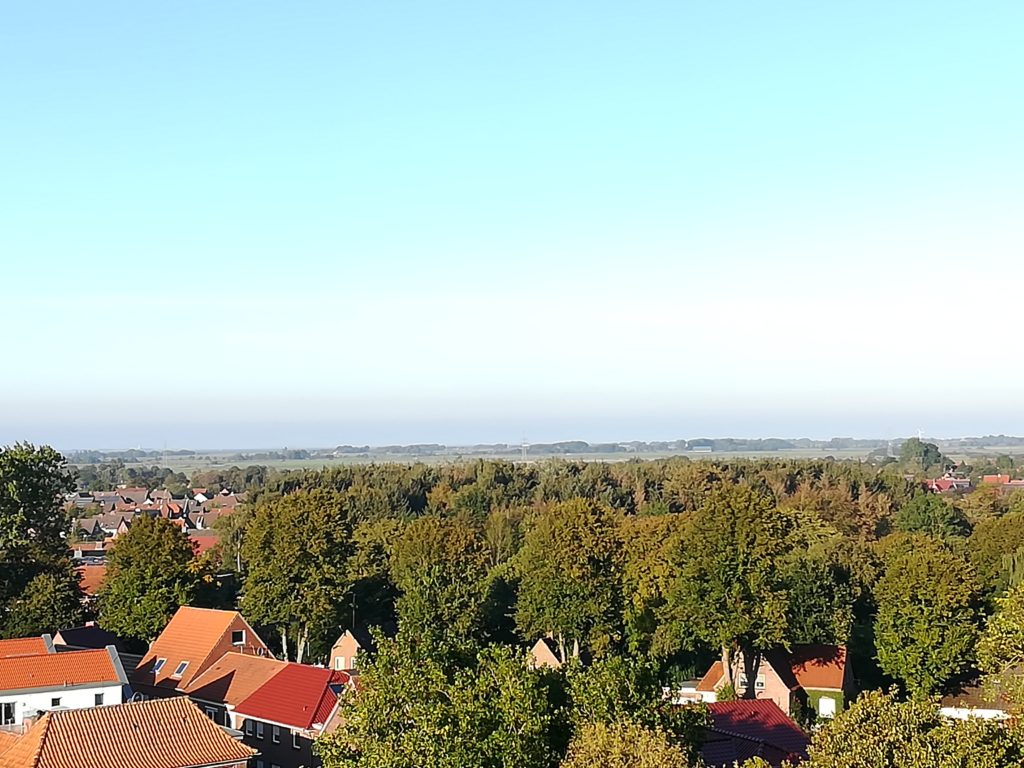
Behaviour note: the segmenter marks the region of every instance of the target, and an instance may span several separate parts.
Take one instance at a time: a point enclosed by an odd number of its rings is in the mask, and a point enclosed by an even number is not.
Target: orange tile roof
[[[10,691],[91,685],[105,683],[113,685],[127,683],[119,664],[107,649],[98,649],[13,657],[0,659],[0,691]]]
[[[812,645],[794,646],[789,655],[789,661],[793,675],[800,686],[806,689],[831,689],[842,690],[844,681],[847,661],[846,646]]]
[[[19,735],[8,731],[0,730],[0,754],[1,754],[14,745],[19,739]]]
[[[239,612],[181,606],[145,655],[133,674],[133,684],[184,690],[196,676],[203,672],[223,654],[224,650],[215,650],[236,619],[241,619]],[[179,664],[185,661],[190,662],[180,678],[172,677]],[[255,632],[246,624],[247,639],[259,639]],[[167,659],[161,669],[154,674],[154,667],[159,659]]]
[[[77,710],[47,712],[27,733],[0,755],[0,768],[188,768],[236,763],[243,764],[257,752],[229,736],[185,697],[165,699]]]
[[[700,681],[697,686],[697,691],[707,692],[711,692],[715,691],[724,675],[724,667],[721,661],[716,661]]]
[[[97,595],[104,582],[106,575],[106,565],[102,564],[88,565],[78,566],[76,569],[81,576],[80,587],[83,593],[90,596]]]
[[[263,657],[234,652],[225,653],[216,663],[196,677],[181,691],[191,697],[210,702],[217,702],[237,706],[279,672],[287,666],[287,662],[280,661],[267,657]]]
[[[20,638],[0,640],[0,659],[16,656],[46,654],[52,652],[44,637],[38,637]]]

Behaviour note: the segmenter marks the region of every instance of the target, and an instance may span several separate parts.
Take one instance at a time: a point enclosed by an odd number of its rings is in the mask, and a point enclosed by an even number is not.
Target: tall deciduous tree
[[[179,606],[192,604],[201,576],[195,563],[192,543],[180,528],[165,519],[140,515],[134,518],[128,531],[117,539],[109,556],[105,582],[100,594],[100,622],[103,627],[120,636],[143,642],[152,640],[161,632]]]
[[[360,669],[360,694],[343,699],[340,721],[342,725],[335,733],[317,740],[317,749],[325,768],[466,768],[548,768],[556,763],[558,754],[551,746],[557,726],[555,706],[550,701],[546,674],[528,667],[524,658],[503,647],[491,647],[480,652],[468,667],[449,668],[430,645],[402,631],[396,639],[380,641],[376,656]]]
[[[661,658],[669,656],[679,649],[680,639],[678,632],[674,632],[665,614],[670,591],[685,541],[685,518],[684,514],[671,513],[653,516],[623,516],[621,523],[621,536],[624,552],[624,626],[628,649],[632,652],[646,654]]]
[[[973,718],[963,722],[945,723],[933,703],[921,699],[902,702],[881,692],[871,692],[863,695],[847,710],[826,724],[814,734],[810,750],[810,759],[801,764],[807,768],[964,768],[1016,768],[1024,757],[1020,726],[1007,727],[997,722]]]
[[[945,498],[931,493],[918,495],[898,511],[892,520],[896,530],[910,534],[918,533],[928,535],[941,540],[947,540],[957,537],[967,537],[971,531],[970,525],[962,511]]]
[[[27,443],[20,443],[0,448],[0,604],[17,597],[33,577],[43,569],[67,559],[66,537],[71,521],[63,507],[64,496],[75,488],[74,476],[61,454],[48,446],[36,447]]]
[[[1004,597],[997,600],[995,613],[989,618],[977,648],[978,666],[985,675],[985,685],[1019,712],[1024,711],[1024,616],[1024,584],[1013,588]]]
[[[520,580],[516,616],[517,627],[524,638],[533,639],[550,634],[558,640],[564,660],[576,645],[598,653],[606,651],[621,639],[623,553],[617,521],[613,512],[605,505],[582,499],[575,499],[543,508],[529,523],[522,546],[516,557],[516,570]]]
[[[302,662],[310,649],[318,656],[326,651],[350,609],[351,580],[348,561],[354,549],[351,524],[343,495],[333,490],[303,490],[257,504],[247,527],[242,547],[242,558],[246,573],[240,607],[249,619],[259,624],[276,628],[280,634],[284,657]]]
[[[4,623],[3,632],[7,637],[26,637],[45,633],[54,634],[59,630],[77,626],[84,621],[86,613],[82,600],[83,596],[74,569],[69,565],[62,568],[56,568],[40,573],[31,580],[19,598],[13,602]]]
[[[769,649],[786,641],[788,599],[782,562],[791,549],[787,541],[792,529],[792,516],[778,509],[770,495],[745,485],[716,487],[693,515],[688,526],[679,575],[669,596],[677,621],[698,640],[720,650],[727,685],[735,686],[738,651],[756,651]]]
[[[878,609],[875,627],[875,638],[879,663],[883,671],[902,682],[908,691],[916,695],[927,695],[941,691],[953,680],[971,668],[980,614],[980,598],[974,570],[966,561],[929,536],[900,537],[890,545],[886,554],[884,574],[874,588]]]
[[[561,764],[561,768],[665,768],[669,766],[681,768],[691,765],[685,750],[673,741],[668,734],[659,729],[628,721],[618,721],[613,723],[596,722],[584,726],[577,734],[570,746],[567,757]]]
[[[427,515],[412,522],[395,545],[391,560],[392,577],[401,594],[397,602],[400,630],[441,641],[450,640],[459,643],[478,633],[486,594],[487,552],[485,544],[476,525],[466,518]]]

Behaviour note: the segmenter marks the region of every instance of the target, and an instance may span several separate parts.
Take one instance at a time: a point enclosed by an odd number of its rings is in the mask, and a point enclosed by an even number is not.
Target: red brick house
[[[790,651],[778,649],[749,660],[740,655],[735,687],[740,698],[772,700],[784,713],[793,713],[798,706],[809,707],[820,717],[831,717],[842,710],[855,694],[855,685],[845,646],[811,645],[797,645]],[[717,692],[725,683],[726,678],[721,661],[715,662],[698,684],[697,691],[704,693]]]
[[[316,766],[321,763],[313,751],[313,743],[327,728],[336,714],[340,696],[352,686],[352,679],[346,672],[287,662],[279,671],[230,711],[233,727],[243,732],[244,742],[262,753],[252,768],[295,768]]]

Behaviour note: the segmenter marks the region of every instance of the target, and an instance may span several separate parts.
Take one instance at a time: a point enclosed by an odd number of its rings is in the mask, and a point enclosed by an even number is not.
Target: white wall
[[[30,715],[36,711],[47,711],[53,709],[52,702],[53,698],[60,698],[59,708],[74,709],[89,708],[95,706],[95,695],[103,692],[103,705],[120,704],[123,700],[121,683],[115,683],[88,687],[70,689],[56,688],[44,691],[0,693],[0,704],[15,702],[15,724],[21,724],[26,714]]]

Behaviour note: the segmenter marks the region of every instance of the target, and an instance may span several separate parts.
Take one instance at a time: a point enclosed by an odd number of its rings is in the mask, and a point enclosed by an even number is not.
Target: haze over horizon
[[[1022,434],[1019,291],[1024,282],[1024,101],[1018,98],[1024,4],[1011,2],[806,3],[802,2],[637,3],[401,4],[186,2],[163,6],[122,2],[88,5],[65,1],[9,7],[0,30],[0,164],[0,304],[5,310],[0,405],[0,445],[24,439],[65,448],[243,448],[353,444],[667,440],[685,437],[875,437]]]

